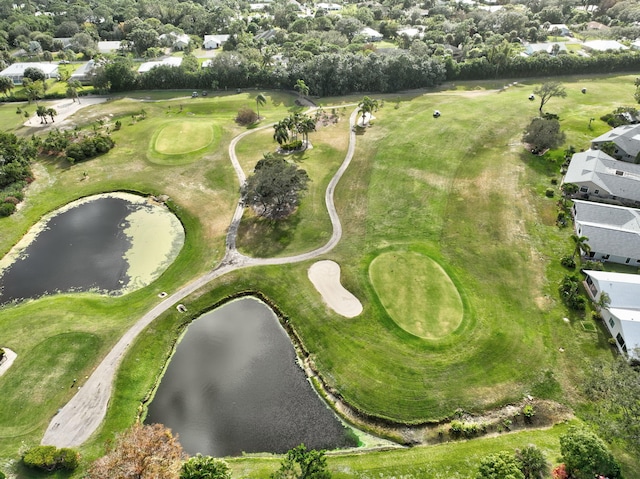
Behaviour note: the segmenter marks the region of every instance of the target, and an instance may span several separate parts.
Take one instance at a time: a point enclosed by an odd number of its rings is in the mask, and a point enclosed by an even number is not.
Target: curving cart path
[[[41,444],[59,447],[77,447],[86,441],[97,429],[105,417],[115,374],[125,354],[138,335],[157,317],[187,296],[216,278],[235,270],[252,266],[286,264],[309,260],[331,251],[338,243],[342,234],[342,227],[335,206],[333,198],[336,186],[352,160],[355,151],[356,137],[354,128],[358,113],[357,107],[350,116],[350,133],[347,153],[340,167],[329,183],[325,195],[325,201],[333,229],[332,236],[326,244],[310,252],[288,257],[259,259],[249,257],[238,252],[236,248],[237,231],[245,208],[239,202],[227,233],[225,256],[217,267],[170,295],[140,318],[120,339],[74,396],[52,419],[42,439]],[[239,163],[235,150],[237,143],[246,136],[254,132],[272,126],[267,125],[259,129],[247,131],[234,138],[229,145],[229,155],[240,184],[244,183],[246,176]]]

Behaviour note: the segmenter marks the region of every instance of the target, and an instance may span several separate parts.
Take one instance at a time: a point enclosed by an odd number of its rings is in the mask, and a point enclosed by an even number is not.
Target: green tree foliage
[[[574,247],[572,255],[575,259],[576,256],[581,257],[583,254],[586,255],[592,250],[588,243],[588,237],[584,236],[579,236],[575,234],[572,234],[571,237]]]
[[[44,73],[41,69],[34,67],[29,67],[24,70],[23,77],[29,79],[34,82],[37,81],[45,81],[46,77]]]
[[[551,98],[558,97],[563,98],[567,96],[566,91],[564,87],[561,83],[557,82],[547,82],[533,90],[533,93],[539,97],[540,101],[539,111],[541,116],[543,108],[548,102]]]
[[[8,92],[10,92],[14,87],[15,86],[12,79],[8,77],[2,76],[0,76],[0,93],[4,94],[6,99],[8,96]]]
[[[586,301],[585,297],[581,294],[581,281],[579,277],[575,275],[565,275],[559,287],[559,292],[562,299],[566,305],[575,310],[581,311],[585,309]]]
[[[531,146],[533,152],[541,152],[550,149],[558,148],[565,140],[565,134],[561,131],[559,120],[554,118],[547,118],[535,117],[527,127],[523,136],[523,141]]]
[[[107,455],[95,461],[90,467],[86,479],[133,479],[179,479],[182,462],[186,457],[176,436],[172,435],[171,431],[160,424],[148,425],[135,424],[131,429],[117,436],[112,448]]]
[[[309,178],[305,170],[300,169],[294,164],[288,162],[271,154],[266,154],[256,165],[253,174],[249,176],[241,189],[241,200],[244,206],[252,207],[257,215],[272,219],[282,219],[290,215],[298,205],[301,194],[306,190]]]
[[[477,473],[475,479],[526,479],[521,469],[521,464],[512,453],[505,451],[491,454],[482,459]]]
[[[260,106],[262,106],[266,105],[267,101],[266,96],[262,93],[258,93],[255,98],[258,118],[260,118]]]
[[[362,117],[362,122],[364,126],[365,120],[370,119],[372,113],[377,111],[379,105],[377,100],[371,98],[366,95],[358,105],[359,112]]]
[[[516,450],[515,457],[520,463],[520,467],[525,479],[544,479],[550,476],[550,466],[545,457],[543,452],[534,445],[528,445],[522,449]]]
[[[77,451],[67,448],[63,448],[59,449],[54,446],[37,446],[28,450],[24,455],[22,459],[24,464],[28,467],[39,469],[49,472],[61,469],[72,471],[77,468],[79,461],[79,455]]]
[[[215,458],[208,456],[197,455],[190,458],[182,464],[180,475],[180,479],[231,479],[231,470],[228,464],[224,460]]]
[[[331,479],[331,474],[327,468],[325,451],[309,450],[302,444],[288,451],[281,465],[280,469],[271,475],[271,479]]]
[[[125,91],[134,89],[136,85],[136,78],[133,69],[133,63],[131,58],[119,56],[101,66],[96,68],[93,80],[94,87],[99,90],[114,91]]]
[[[35,158],[37,152],[34,146],[26,140],[18,138],[13,133],[0,132],[0,191],[12,184],[23,181],[31,177],[30,164]]]
[[[584,391],[589,398],[593,406],[592,419],[606,437],[614,437],[623,441],[640,457],[640,393],[640,372],[636,367],[632,367],[625,358],[619,358],[614,361],[602,361],[593,363],[587,370],[588,375],[584,385]]]
[[[102,154],[106,153],[114,147],[115,143],[111,137],[107,134],[96,133],[96,134],[82,138],[74,142],[69,144],[66,148],[65,154],[68,160],[73,163],[90,159]]]
[[[605,444],[596,434],[583,428],[573,426],[569,428],[566,434],[560,436],[560,447],[562,458],[570,477],[577,479],[592,479],[600,475],[607,477],[610,479],[616,479],[621,477],[620,469],[619,465]]]

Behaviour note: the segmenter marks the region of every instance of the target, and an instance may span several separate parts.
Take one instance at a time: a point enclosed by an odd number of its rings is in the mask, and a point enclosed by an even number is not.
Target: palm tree
[[[283,120],[274,125],[274,133],[273,137],[275,141],[277,141],[279,145],[283,145],[289,141],[289,130],[284,120]]]
[[[362,117],[363,127],[365,124],[365,120],[367,119],[367,115],[371,116],[372,112],[377,111],[378,107],[378,101],[367,96],[366,95],[359,104],[359,111]]]
[[[46,114],[51,118],[52,124],[54,121],[54,116],[58,115],[57,114],[57,111],[53,108],[48,108],[47,110],[46,108]]]
[[[8,92],[15,87],[13,80],[11,78],[3,76],[0,76],[0,93],[4,94],[6,99],[8,96]]]
[[[39,105],[36,110],[36,114],[40,119],[40,123],[47,123],[46,117],[48,113],[46,107]]]
[[[298,124],[298,130],[302,133],[304,142],[304,148],[306,149],[308,146],[308,137],[309,133],[315,131],[316,125],[315,120],[305,115],[300,120]]]
[[[586,256],[591,250],[591,248],[587,242],[588,238],[584,236],[579,236],[575,234],[571,234],[571,238],[574,243],[574,250],[572,256],[575,257],[576,255],[580,256],[584,253]]]
[[[260,112],[259,110],[260,106],[264,106],[267,102],[267,100],[264,94],[260,93],[256,95],[256,99],[257,111],[258,119],[260,119]]]
[[[78,94],[78,90],[82,87],[81,83],[77,80],[71,80],[67,82],[68,86],[66,92],[66,96],[72,98],[73,102],[77,100],[80,105],[79,95]]]
[[[295,86],[294,87],[295,90],[297,90],[300,96],[307,96],[309,93],[309,88],[306,84],[303,79],[298,79]]]

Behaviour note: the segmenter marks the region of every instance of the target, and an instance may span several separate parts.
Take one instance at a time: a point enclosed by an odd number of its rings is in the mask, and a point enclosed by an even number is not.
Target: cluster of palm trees
[[[53,108],[48,108],[44,106],[39,105],[36,110],[36,114],[40,119],[40,124],[47,124],[47,117],[50,117],[52,123],[54,122],[54,118],[57,114],[57,111]]]
[[[305,149],[308,145],[308,137],[309,133],[315,131],[316,127],[316,121],[312,118],[304,114],[299,113],[295,113],[274,124],[274,133],[273,137],[275,141],[285,149],[292,149],[286,147],[289,145],[299,145],[295,148],[302,147]],[[302,135],[301,144],[298,144],[299,140],[297,135]]]
[[[371,118],[373,112],[378,110],[379,105],[378,101],[367,96],[365,96],[362,101],[358,105],[359,109],[359,113],[362,117],[362,126],[364,126]]]

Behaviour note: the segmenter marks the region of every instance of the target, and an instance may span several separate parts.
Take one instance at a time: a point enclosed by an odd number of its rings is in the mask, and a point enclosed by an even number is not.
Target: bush
[[[0,217],[5,217],[9,216],[14,213],[16,209],[16,205],[12,203],[6,202],[2,202],[4,203],[0,203]]]
[[[547,188],[545,192],[545,196],[551,198],[553,198],[555,194],[555,192],[553,188]]]
[[[281,148],[285,151],[294,151],[299,150],[301,149],[303,144],[302,140],[295,140],[283,145],[282,146]]]
[[[560,261],[561,265],[569,269],[575,269],[576,265],[576,264],[575,260],[573,256],[563,256]]]
[[[524,416],[526,421],[531,421],[531,420],[535,415],[535,410],[532,405],[528,404],[523,407],[522,412],[523,416]]]
[[[37,446],[28,450],[23,457],[23,463],[28,467],[39,469],[49,472],[62,469],[71,471],[77,468],[79,461],[79,454],[75,450],[67,448],[58,449],[54,446]]]
[[[245,107],[240,109],[237,115],[235,120],[238,124],[242,126],[246,126],[250,125],[254,123],[259,119],[257,113],[250,108]]]

